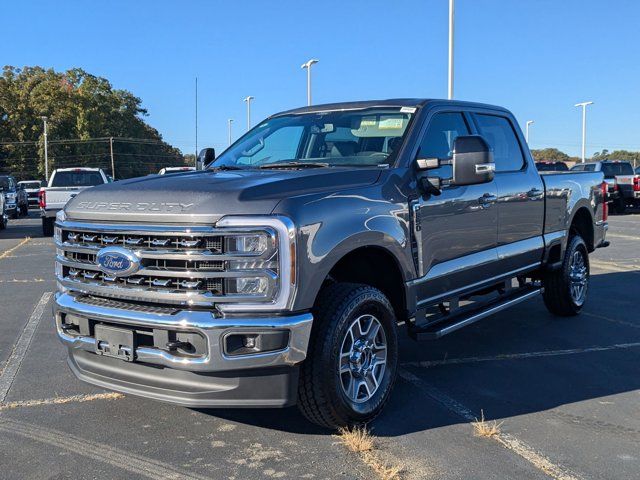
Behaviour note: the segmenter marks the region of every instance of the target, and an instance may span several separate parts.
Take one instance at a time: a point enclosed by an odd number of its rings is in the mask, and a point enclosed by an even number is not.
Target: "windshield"
[[[607,178],[612,178],[616,176],[623,175],[634,175],[633,168],[630,163],[622,162],[618,163],[602,163],[602,171],[606,179]]]
[[[39,189],[40,187],[40,182],[34,181],[36,182],[19,182],[19,183],[23,188],[28,189]]]
[[[93,171],[59,171],[53,176],[51,187],[69,187],[92,186],[100,185],[104,183],[103,179],[99,172]]]
[[[294,164],[294,166],[387,166],[394,160],[412,116],[413,109],[387,108],[376,108],[351,111],[333,111],[294,115],[278,116],[265,121],[249,132],[219,157],[210,167],[268,168],[283,164]]]
[[[7,177],[0,177],[0,188],[2,188],[5,190],[9,190],[10,188],[9,178]]]

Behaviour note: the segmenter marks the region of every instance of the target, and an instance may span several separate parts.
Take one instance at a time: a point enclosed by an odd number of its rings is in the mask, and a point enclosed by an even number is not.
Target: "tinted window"
[[[622,162],[618,163],[602,163],[602,171],[604,174],[605,178],[612,178],[616,176],[623,175],[634,175],[633,168],[630,163]]]
[[[20,185],[21,185],[26,189],[39,189],[41,185],[40,186],[40,182],[21,182]]]
[[[581,164],[580,164],[573,166],[571,169],[571,171],[584,171],[584,168],[585,166]]]
[[[52,187],[70,187],[93,186],[100,185],[104,183],[103,179],[99,172],[93,172],[81,171],[77,172],[73,171],[66,171],[62,172],[56,172],[52,180]]]
[[[594,164],[587,164],[585,165],[584,166],[584,171],[595,171],[596,167],[596,165]]]
[[[524,164],[524,158],[518,141],[513,128],[508,118],[491,115],[476,115],[476,118],[480,133],[493,149],[496,171],[513,171],[520,170]]]
[[[459,136],[470,135],[470,132],[462,113],[441,113],[435,115],[431,120],[420,145],[418,156],[421,158],[433,158],[446,159],[451,158],[453,151],[453,146],[455,139]],[[448,165],[440,168],[429,171],[429,176],[445,178],[452,178],[452,167]]]
[[[5,191],[9,189],[10,185],[9,181],[9,177],[0,177],[0,188],[3,188]]]

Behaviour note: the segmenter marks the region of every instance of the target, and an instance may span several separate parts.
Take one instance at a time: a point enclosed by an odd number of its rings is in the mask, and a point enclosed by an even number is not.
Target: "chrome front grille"
[[[65,289],[96,297],[174,305],[209,306],[219,303],[255,302],[272,298],[278,287],[278,254],[276,233],[270,228],[254,228],[246,231],[252,233],[257,231],[267,235],[269,247],[262,253],[235,253],[226,251],[227,238],[232,235],[241,235],[245,233],[242,229],[219,229],[203,226],[181,227],[117,225],[67,222],[57,224],[56,231],[57,261],[56,274],[59,284]],[[121,247],[131,251],[139,260],[139,269],[126,277],[103,272],[97,261],[98,252],[105,247]],[[235,293],[229,282],[243,277],[264,278],[267,285],[265,293],[248,295]]]

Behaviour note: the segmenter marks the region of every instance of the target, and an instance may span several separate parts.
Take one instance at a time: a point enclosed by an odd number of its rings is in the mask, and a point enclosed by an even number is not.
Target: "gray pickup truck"
[[[200,157],[211,162],[201,171],[131,179],[82,191],[58,214],[55,228],[57,292],[54,309],[58,337],[69,348],[69,366],[80,379],[98,386],[190,407],[283,407],[297,403],[308,420],[330,427],[368,422],[383,409],[396,378],[401,330],[414,340],[433,340],[539,294],[555,316],[578,315],[585,301],[589,282],[589,252],[606,245],[607,207],[602,172],[539,174],[512,113],[500,107],[455,101],[404,99],[319,105],[276,114],[263,121],[216,158],[209,148]]]

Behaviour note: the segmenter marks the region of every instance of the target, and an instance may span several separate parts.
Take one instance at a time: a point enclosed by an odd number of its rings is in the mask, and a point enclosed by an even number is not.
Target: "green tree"
[[[179,150],[164,142],[159,132],[144,121],[147,112],[142,106],[141,99],[126,90],[114,89],[108,80],[77,68],[62,72],[36,67],[17,68],[5,65],[0,81],[0,172],[10,172],[21,178],[43,178],[44,174],[43,116],[48,117],[49,168],[76,166],[96,166],[111,171],[109,140],[93,141],[89,139],[114,137],[113,147],[117,179],[127,178],[156,172],[165,165],[184,165],[184,158]]]

